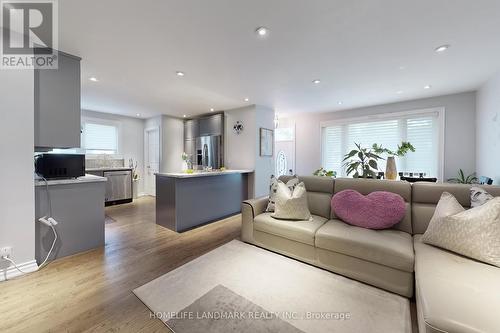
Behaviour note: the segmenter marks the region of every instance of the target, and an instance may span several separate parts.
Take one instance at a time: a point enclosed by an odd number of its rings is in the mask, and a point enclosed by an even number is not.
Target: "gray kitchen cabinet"
[[[44,148],[73,148],[81,146],[81,95],[80,64],[81,58],[67,54],[62,52],[58,52],[58,69],[34,69],[34,93],[35,99],[34,103],[35,113],[35,147]]]
[[[199,136],[199,123],[198,119],[193,119],[189,120],[184,121],[184,139],[194,139]]]
[[[200,118],[199,121],[199,136],[216,135],[222,135],[223,129],[223,121],[222,114],[217,114],[212,116]]]
[[[99,247],[103,248],[105,244],[105,208],[104,204],[105,190],[105,182],[101,179],[93,182],[80,182],[75,179],[73,183],[63,184],[49,184],[48,189],[50,196],[51,209],[49,206],[49,199],[46,186],[43,181],[35,185],[35,221],[39,218],[48,215],[52,211],[52,217],[59,223],[56,227],[58,238],[51,256],[50,260],[67,256]],[[39,265],[45,259],[53,241],[53,234],[51,229],[42,223],[35,222],[35,257]]]

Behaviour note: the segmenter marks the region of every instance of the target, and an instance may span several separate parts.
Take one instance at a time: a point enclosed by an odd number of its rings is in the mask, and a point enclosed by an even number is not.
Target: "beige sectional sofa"
[[[299,177],[305,184],[308,195],[309,208],[313,217],[313,221],[285,221],[273,219],[265,210],[268,202],[267,197],[245,201],[242,205],[242,240],[273,251],[410,298],[415,289],[420,332],[500,332],[500,317],[496,313],[500,307],[500,268],[475,261],[421,242],[421,235],[425,232],[442,192],[447,191],[454,195],[465,208],[470,206],[470,185],[421,183],[411,184],[407,182],[342,178],[336,179],[312,177]],[[405,218],[391,229],[383,230],[370,230],[349,225],[337,219],[330,205],[333,194],[346,189],[354,189],[365,195],[374,191],[391,191],[404,197],[407,208]],[[500,196],[500,186],[486,186],[487,191],[494,196]],[[290,178],[282,177],[285,182]]]

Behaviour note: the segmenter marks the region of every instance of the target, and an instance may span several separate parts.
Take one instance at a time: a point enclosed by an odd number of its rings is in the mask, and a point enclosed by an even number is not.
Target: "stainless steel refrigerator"
[[[201,168],[212,167],[213,169],[217,169],[223,166],[223,162],[222,158],[223,154],[222,140],[222,136],[219,135],[215,136],[204,136],[196,138],[196,164]]]

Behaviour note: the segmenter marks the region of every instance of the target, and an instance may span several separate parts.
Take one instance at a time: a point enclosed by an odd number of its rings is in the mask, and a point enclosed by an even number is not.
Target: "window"
[[[83,147],[87,154],[116,154],[118,150],[118,127],[115,125],[105,124],[90,122],[85,122],[84,124],[82,137],[83,143]]]
[[[295,136],[295,128],[293,127],[280,127],[275,129],[275,140],[276,142],[289,141],[293,141]]]
[[[343,167],[343,156],[355,148],[354,143],[359,143],[364,147],[370,147],[375,143],[396,151],[397,145],[404,141],[408,141],[415,146],[416,151],[408,153],[404,158],[395,158],[399,172],[425,173],[426,177],[434,177],[441,178],[440,143],[442,145],[440,131],[442,119],[442,110],[429,110],[418,112],[410,112],[395,114],[389,114],[370,118],[347,120],[322,124],[322,166],[328,170],[333,170],[342,176],[347,176]],[[385,171],[385,160],[378,162],[379,171]]]

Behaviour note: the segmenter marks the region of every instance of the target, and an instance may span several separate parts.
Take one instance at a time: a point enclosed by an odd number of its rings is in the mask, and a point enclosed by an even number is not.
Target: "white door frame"
[[[160,127],[158,126],[151,127],[145,128],[144,133],[144,159],[145,163],[144,168],[145,168],[144,173],[145,178],[144,181],[144,194],[155,196],[154,189],[152,194],[149,188],[149,164],[148,166],[149,160],[149,135],[148,137],[149,132],[157,131],[158,135],[158,168],[160,168],[160,162],[161,158],[160,154],[161,150],[160,143],[161,145],[160,131]]]

